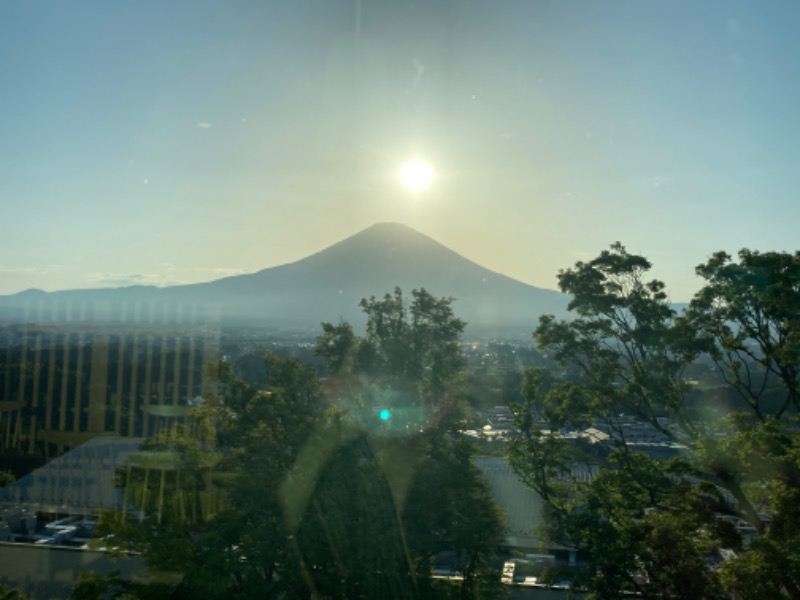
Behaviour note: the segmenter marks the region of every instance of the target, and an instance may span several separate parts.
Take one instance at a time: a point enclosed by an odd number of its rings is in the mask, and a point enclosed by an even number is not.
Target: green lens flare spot
[[[385,409],[384,409],[380,411],[380,415],[379,415],[382,420],[387,420],[390,418],[391,414],[389,410]]]

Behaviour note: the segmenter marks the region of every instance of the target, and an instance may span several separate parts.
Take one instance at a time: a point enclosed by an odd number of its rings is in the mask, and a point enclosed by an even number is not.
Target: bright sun
[[[427,163],[419,159],[415,159],[403,165],[400,174],[400,179],[405,186],[414,191],[419,191],[428,187],[431,183],[433,174],[431,166]]]

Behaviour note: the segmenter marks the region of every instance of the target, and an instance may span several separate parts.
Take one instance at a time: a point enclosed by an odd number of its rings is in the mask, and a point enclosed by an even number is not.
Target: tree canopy
[[[696,270],[707,281],[686,310],[678,313],[669,302],[663,282],[646,278],[651,263],[617,243],[594,259],[559,273],[559,288],[572,296],[573,321],[542,317],[534,335],[539,350],[553,356],[560,368],[557,372],[528,371],[524,382],[525,401],[514,408],[521,435],[510,445],[509,458],[524,480],[542,496],[547,506],[543,535],[580,550],[589,562],[582,580],[596,598],[616,598],[620,591],[634,591],[648,598],[781,597],[800,597],[800,465],[798,421],[798,337],[800,333],[800,255],[740,251],[738,263],[720,252]],[[730,402],[718,403],[719,394],[739,397],[739,409]],[[661,443],[637,444],[636,430]]]
[[[176,428],[148,441],[135,464],[119,473],[119,481],[137,511],[104,516],[100,531],[113,535],[119,549],[144,553],[156,582],[171,585],[171,598],[361,598],[492,597],[500,589],[499,576],[485,564],[502,540],[504,525],[487,485],[472,462],[470,445],[456,432],[460,375],[465,363],[458,343],[465,324],[453,315],[450,299],[435,299],[424,290],[414,291],[407,310],[400,289],[378,301],[374,297],[361,303],[367,317],[367,334],[359,338],[348,323],[324,324],[316,349],[326,360],[329,376],[324,380],[297,359],[263,355],[269,366],[266,390],[238,379],[228,363],[219,365],[219,390],[195,411],[191,426]],[[464,579],[459,585],[431,578],[435,554],[448,550]],[[116,583],[114,588],[131,596],[137,589]],[[81,582],[83,591],[104,587],[88,580]]]
[[[464,372],[465,358],[459,345],[466,323],[454,315],[452,308],[453,298],[435,298],[424,289],[411,291],[411,304],[407,306],[401,290],[396,287],[393,294],[385,294],[383,298],[362,299],[360,305],[367,317],[366,334],[363,338],[356,337],[350,325],[345,322],[339,324],[323,323],[323,335],[318,339],[317,352],[327,360],[329,370],[333,375],[349,372],[377,379],[395,387],[416,387],[414,391],[430,402],[441,401],[444,394],[452,390],[452,384]]]

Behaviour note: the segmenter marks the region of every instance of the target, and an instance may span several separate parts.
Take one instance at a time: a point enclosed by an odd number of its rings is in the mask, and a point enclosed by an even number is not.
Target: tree
[[[9,588],[2,584],[0,584],[0,600],[28,600],[29,596],[24,594],[17,588]]]
[[[741,252],[739,264],[729,264],[730,257],[720,253],[696,271],[709,281],[682,315],[670,307],[663,282],[645,279],[651,263],[616,244],[593,260],[559,273],[559,287],[573,297],[569,307],[578,315],[570,322],[543,316],[534,335],[540,350],[552,354],[561,369],[551,384],[537,371],[526,372],[523,403],[515,408],[520,435],[511,446],[510,459],[525,481],[541,495],[547,506],[547,534],[586,553],[590,563],[584,579],[597,598],[610,598],[627,589],[649,597],[723,597],[725,588],[744,594],[755,564],[773,561],[782,572],[760,582],[779,596],[797,597],[798,510],[794,509],[799,484],[796,417],[797,363],[793,342],[799,333],[800,290],[797,284],[797,256]],[[715,361],[721,377],[738,390],[750,414],[728,413],[725,424],[707,418],[706,405],[689,400],[699,393],[684,375],[694,360],[707,355]],[[680,456],[665,460],[637,452],[626,436],[631,418],[686,449]],[[747,549],[731,524],[740,518],[760,532],[760,538]],[[728,549],[738,551],[736,558],[717,568],[713,557]],[[785,390],[782,402],[770,404],[777,387]],[[570,442],[562,431],[585,432]]]
[[[367,317],[366,334],[362,337],[355,336],[349,323],[322,323],[323,335],[318,338],[317,353],[326,359],[328,372],[331,376],[326,383],[328,395],[334,402],[341,400],[341,408],[363,428],[398,432],[440,427],[457,429],[461,415],[459,401],[466,363],[459,340],[467,323],[455,317],[452,308],[453,298],[434,298],[424,289],[412,291],[412,302],[407,306],[401,290],[397,287],[392,294],[385,294],[382,299],[363,299],[360,304]]]
[[[726,483],[734,491],[750,523],[761,533],[748,552],[725,564],[722,580],[742,598],[800,596],[800,449],[800,429],[797,424],[800,407],[800,253],[759,252],[743,249],[738,253],[739,261],[720,251],[695,271],[708,282],[692,302],[688,317],[728,385],[739,395],[744,411],[730,416],[726,439],[705,439],[700,451],[707,466],[724,475]]]
[[[366,335],[361,340],[355,336],[351,326],[345,322],[337,325],[322,323],[324,334],[318,339],[317,352],[326,359],[331,374],[351,373],[368,376],[394,387],[415,387],[413,391],[429,403],[441,402],[463,372],[466,363],[459,341],[467,324],[453,315],[452,298],[435,298],[423,288],[412,292],[412,303],[406,308],[401,289],[396,287],[393,294],[385,294],[382,299],[364,299],[359,303],[367,317]]]
[[[380,468],[375,477],[385,485],[396,513],[396,522],[418,594],[442,595],[445,591],[429,580],[432,556],[440,549],[452,550],[465,579],[458,592],[461,597],[489,597],[502,591],[491,586],[499,577],[487,570],[486,562],[502,540],[503,522],[485,481],[471,460],[471,447],[457,432],[460,425],[460,383],[466,364],[459,340],[466,324],[453,314],[451,298],[436,299],[423,289],[412,291],[412,302],[407,308],[400,288],[393,293],[360,302],[367,317],[366,336],[357,338],[348,324],[323,324],[323,335],[318,339],[317,352],[326,357],[332,377],[325,383],[348,421],[357,423],[364,454],[361,460]]]
[[[14,482],[16,479],[15,475],[10,471],[0,470],[0,488],[1,488]]]
[[[98,527],[99,535],[111,535],[119,551],[137,551],[144,556],[157,581],[172,581],[172,592],[175,597],[223,598],[278,597],[289,589],[297,590],[291,571],[297,566],[290,532],[286,523],[280,488],[312,432],[323,406],[316,373],[293,358],[280,359],[266,353],[263,358],[270,366],[269,390],[259,390],[237,378],[227,362],[218,366],[219,394],[209,398],[194,412],[191,427],[178,427],[147,441],[129,467],[121,470],[117,478],[127,501],[136,509],[103,515]]]
[[[119,571],[115,570],[104,575],[100,575],[89,571],[82,570],[78,574],[78,578],[71,585],[72,591],[70,597],[73,600],[166,600],[171,597],[172,593],[170,586],[161,584],[150,584],[131,581],[121,576]]]
[[[771,415],[780,420],[789,409],[795,412],[800,411],[800,272],[800,252],[793,254],[772,252],[762,253],[745,249],[739,251],[739,263],[733,263],[730,256],[723,252],[716,253],[706,264],[698,266],[696,272],[708,282],[692,302],[690,317],[708,344],[710,354],[729,384],[735,389],[757,420],[763,421]]]
[[[293,589],[295,593],[306,588],[296,574],[302,569],[281,492],[281,483],[286,481],[314,431],[323,410],[321,392],[315,372],[295,359],[264,354],[264,360],[269,363],[269,390],[260,391],[238,379],[225,367],[222,372],[222,387],[216,409],[217,450],[222,455],[215,475],[226,491],[227,501],[224,509],[203,527],[201,541],[183,579],[182,588],[190,597],[279,597]]]
[[[314,370],[295,359],[264,354],[268,386],[261,390],[237,378],[230,364],[219,365],[219,394],[204,399],[189,427],[177,428],[148,441],[136,464],[118,475],[126,497],[136,504],[136,511],[104,517],[100,531],[115,534],[120,549],[142,552],[151,568],[173,577],[172,595],[177,598],[422,598],[439,596],[439,584],[431,579],[431,558],[443,545],[459,553],[466,580],[457,590],[461,597],[487,597],[493,579],[484,564],[502,537],[502,521],[462,439],[454,435],[456,411],[451,408],[462,363],[457,337],[464,325],[451,314],[450,300],[434,300],[425,291],[415,292],[410,312],[404,311],[399,289],[393,297],[361,303],[368,315],[368,336],[357,338],[349,324],[324,325],[317,347],[332,374],[322,386]],[[118,580],[86,580],[82,589],[91,593],[104,582],[120,591]],[[380,406],[393,416],[381,419]]]
[[[355,356],[358,346],[358,339],[355,335],[350,324],[344,321],[336,325],[329,323],[322,323],[323,333],[317,340],[316,349],[317,354],[325,359],[329,371],[334,374],[353,371]]]

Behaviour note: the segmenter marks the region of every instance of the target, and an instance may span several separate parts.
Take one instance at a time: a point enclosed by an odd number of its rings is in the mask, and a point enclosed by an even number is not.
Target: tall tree
[[[380,299],[373,297],[361,301],[360,305],[367,317],[366,336],[357,339],[348,323],[335,324],[323,323],[323,335],[318,339],[317,352],[327,360],[329,371],[333,374],[348,372],[369,376],[396,387],[413,386],[428,402],[440,401],[463,373],[466,362],[459,343],[467,323],[453,315],[452,298],[435,298],[423,288],[411,291],[412,301],[408,307],[401,290],[397,287],[392,294],[386,294]]]
[[[456,432],[460,422],[460,384],[466,364],[459,340],[466,324],[453,314],[451,298],[436,299],[423,289],[412,291],[412,302],[407,306],[400,288],[393,293],[360,302],[367,317],[366,336],[355,339],[348,325],[323,324],[324,335],[318,339],[318,352],[327,358],[332,377],[325,383],[338,400],[343,413],[357,423],[369,450],[363,460],[376,460],[396,512],[396,519],[412,574],[420,592],[436,593],[430,578],[432,557],[439,549],[453,550],[465,579],[458,592],[464,597],[489,597],[494,576],[486,570],[486,562],[502,540],[503,522],[486,483],[471,461],[471,448]]]
[[[698,333],[724,379],[741,400],[742,411],[730,416],[725,438],[711,437],[704,440],[701,450],[706,466],[723,475],[727,486],[735,492],[741,506],[747,509],[746,517],[761,534],[748,551],[725,564],[723,579],[741,598],[773,596],[800,597],[800,431],[798,420],[800,409],[800,253],[761,252],[744,249],[738,253],[738,262],[724,252],[717,253],[695,271],[708,282],[692,301],[687,320]]]
[[[773,252],[762,253],[744,249],[739,252],[739,263],[733,262],[731,256],[723,252],[717,253],[706,263],[697,267],[696,272],[708,282],[691,303],[690,320],[701,332],[720,371],[759,421],[763,421],[770,415],[779,419],[790,409],[795,412],[800,411],[800,251],[793,254]]]
[[[521,434],[511,446],[510,459],[522,476],[546,501],[550,536],[584,551],[591,561],[586,580],[597,597],[613,597],[625,589],[650,597],[719,597],[725,586],[747,596],[743,582],[768,555],[783,573],[759,580],[776,594],[797,597],[796,577],[797,511],[787,510],[798,489],[797,427],[787,408],[795,406],[797,364],[791,341],[798,336],[797,256],[741,252],[739,264],[730,264],[728,255],[718,254],[696,271],[709,281],[683,315],[670,307],[663,282],[645,279],[651,263],[616,244],[595,259],[559,273],[560,288],[573,296],[570,306],[577,318],[566,322],[543,316],[534,335],[540,350],[552,354],[562,369],[551,384],[538,372],[529,372],[525,379],[525,402],[515,409]],[[694,360],[708,354],[716,361],[721,376],[738,390],[750,415],[731,412],[724,423],[710,419],[685,371]],[[664,460],[637,453],[626,438],[626,423],[633,418],[687,449],[682,457]],[[738,518],[750,523],[762,535],[747,549],[729,523]],[[739,552],[720,569],[712,567],[712,556],[722,548]],[[782,385],[784,400],[768,406],[769,395]],[[561,433],[566,429],[586,433],[573,442]],[[759,455],[762,468],[754,468]]]

